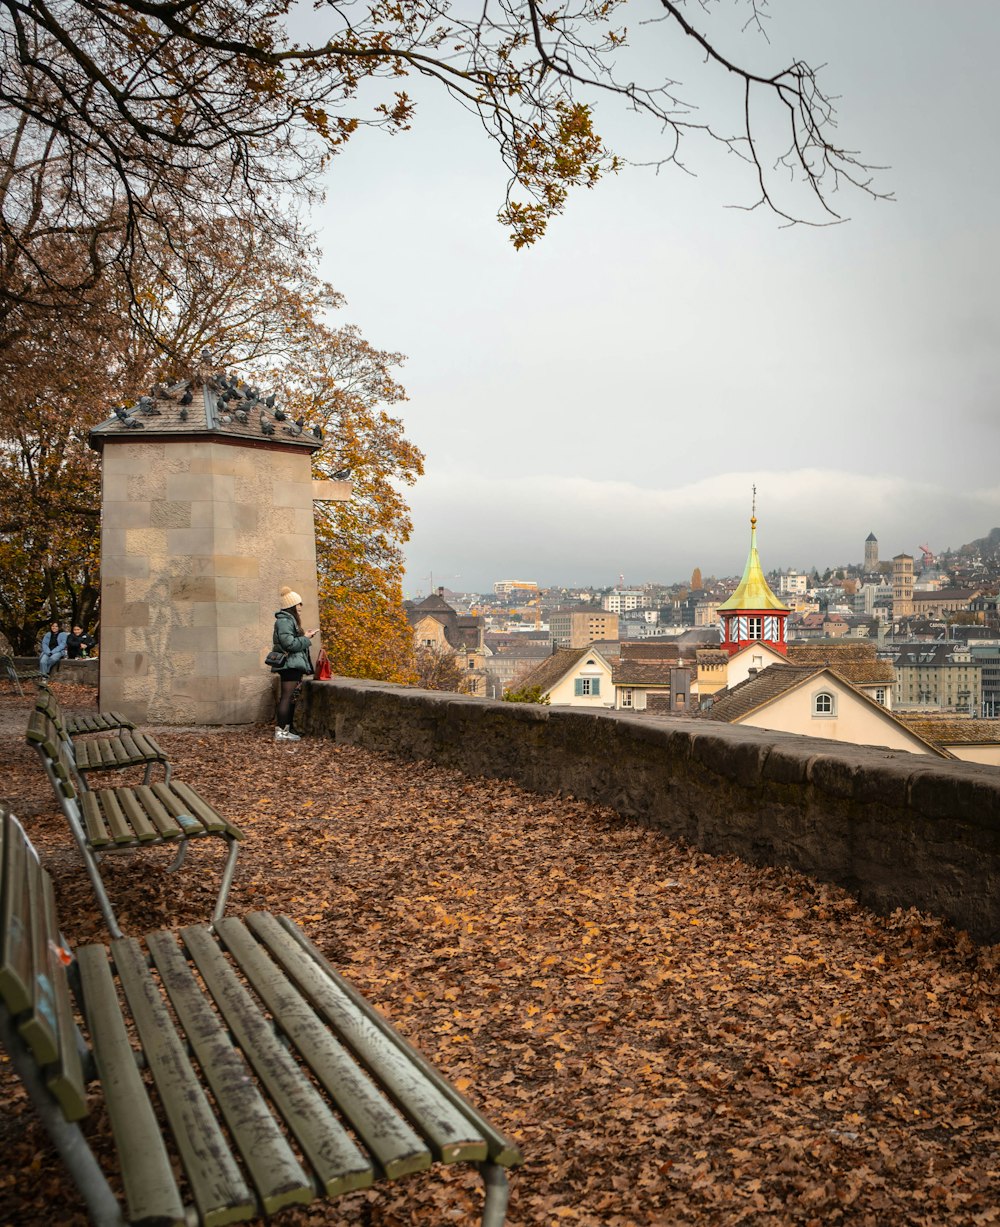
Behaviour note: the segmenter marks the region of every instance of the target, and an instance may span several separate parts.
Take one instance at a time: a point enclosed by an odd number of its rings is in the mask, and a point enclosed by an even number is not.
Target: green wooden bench
[[[124,716],[114,711],[103,712],[71,713],[63,712],[54,694],[44,683],[40,683],[36,702],[36,706],[41,710],[45,710],[54,719],[51,708],[57,711],[69,737],[73,738],[84,734],[109,732],[118,733],[124,730],[135,730],[135,724]]]
[[[122,769],[137,766],[145,766],[144,785],[150,783],[154,766],[158,764],[163,768],[165,782],[169,784],[171,768],[166,754],[152,737],[132,729],[120,729],[113,735],[98,735],[89,740],[74,739],[69,735],[59,703],[49,691],[40,692],[36,704],[36,710],[29,719],[28,740],[45,740],[45,725],[50,722],[63,742],[83,785],[88,788],[87,773]]]
[[[35,681],[40,685],[44,684],[45,677],[39,669],[27,670],[19,670],[16,666],[14,659],[8,655],[0,655],[0,666],[8,680],[12,683],[19,695],[24,696],[22,682]]]
[[[242,831],[212,808],[189,784],[175,781],[136,786],[95,789],[78,788],[79,777],[65,741],[60,736],[54,724],[41,712],[32,713],[26,738],[41,757],[59,803],[81,853],[109,931],[115,938],[122,935],[98,867],[103,855],[172,844],[177,852],[169,871],[177,870],[184,860],[190,840],[213,836],[227,842],[228,850],[212,920],[214,925],[223,915],[234,873]]]
[[[0,1038],[96,1224],[218,1225],[263,1216],[324,1196],[332,1198],[441,1163],[476,1164],[486,1185],[483,1227],[503,1227],[508,1195],[506,1169],[522,1162],[518,1149],[484,1119],[322,956],[290,919],[263,912],[221,921],[214,930],[199,926],[148,933],[143,944],[131,937],[69,951],[59,931],[51,883],[21,825],[0,808]],[[92,1102],[103,1101],[114,1138],[114,1182],[125,1189],[122,1207],[80,1128]]]

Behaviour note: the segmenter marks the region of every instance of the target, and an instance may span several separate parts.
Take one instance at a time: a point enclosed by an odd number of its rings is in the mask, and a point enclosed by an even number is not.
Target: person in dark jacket
[[[82,657],[87,657],[90,649],[94,643],[93,637],[83,631],[82,627],[74,624],[66,642],[68,658],[72,660]]]
[[[272,646],[288,654],[283,667],[271,670],[279,675],[281,689],[277,705],[275,741],[298,741],[301,737],[292,731],[295,693],[303,677],[314,672],[309,650],[312,638],[319,633],[318,628],[308,632],[303,631],[301,620],[302,600],[299,594],[284,586],[280,594],[281,608],[276,612]]]

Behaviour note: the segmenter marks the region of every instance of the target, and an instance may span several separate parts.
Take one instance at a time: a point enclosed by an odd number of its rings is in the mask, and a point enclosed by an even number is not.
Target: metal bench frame
[[[23,673],[19,673],[15,665],[13,656],[3,655],[0,658],[0,665],[8,678],[17,690],[18,695],[23,697],[24,693],[21,683],[25,681],[34,681],[40,686],[45,685],[45,676],[37,669]]]
[[[215,811],[191,786],[180,782],[93,790],[82,787],[70,752],[51,720],[36,712],[43,720],[29,722],[28,741],[39,754],[62,811],[80,851],[107,928],[114,938],[123,936],[100,872],[100,861],[104,855],[123,853],[168,844],[178,849],[168,872],[181,868],[190,840],[210,836],[226,840],[229,849],[212,918],[213,926],[223,916],[235,871],[242,831]]]
[[[201,925],[147,934],[144,944],[125,938],[69,951],[59,931],[51,882],[20,824],[0,806],[0,1038],[84,1200],[92,1221],[102,1227],[142,1221],[192,1227],[274,1214],[285,1207],[339,1195],[442,1163],[468,1162],[478,1168],[485,1185],[482,1227],[503,1227],[509,1195],[506,1169],[522,1162],[519,1150],[487,1121],[328,963],[292,921],[266,912],[220,922],[215,933]],[[79,1125],[89,1108],[86,1083],[95,1080],[110,1120],[126,1205],[120,1206]],[[74,995],[87,1032],[81,1032],[73,1012]]]

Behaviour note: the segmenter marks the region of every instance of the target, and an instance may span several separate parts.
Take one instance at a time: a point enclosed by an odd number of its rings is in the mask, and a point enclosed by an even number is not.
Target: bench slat
[[[372,1185],[375,1173],[370,1162],[355,1145],[309,1079],[305,1077],[236,976],[209,931],[202,926],[182,928],[181,937],[236,1040],[304,1151],[328,1197]]]
[[[157,792],[149,786],[143,785],[137,787],[134,791],[136,796],[164,839],[171,840],[180,837],[184,832],[182,826],[178,824],[174,816],[162,803]]]
[[[250,1070],[197,983],[185,955],[179,947],[176,934],[163,930],[147,935],[147,945],[170,1001],[254,1182],[264,1211],[270,1215],[287,1205],[309,1203],[317,1195],[311,1179],[301,1166],[250,1074]]]
[[[49,963],[49,937],[46,920],[42,869],[37,857],[29,852],[26,857],[28,914],[26,918],[29,930],[31,955],[31,975],[30,982],[32,998],[30,1014],[19,1026],[19,1032],[28,1044],[40,1065],[50,1065],[57,1060],[59,1053],[55,1025],[55,1007]]]
[[[111,842],[111,837],[104,820],[100,807],[98,794],[93,792],[83,792],[79,799],[81,811],[85,827],[87,840],[97,849],[104,847]]]
[[[215,929],[282,1031],[290,1038],[349,1122],[375,1156],[388,1179],[429,1168],[433,1157],[425,1144],[324,1025],[311,1006],[277,966],[241,921],[226,917],[217,924]]]
[[[250,1217],[256,1208],[254,1197],[233,1155],[179,1037],[158,988],[148,970],[142,951],[136,939],[124,938],[112,942],[112,956],[156,1087],[203,1223],[209,1227]]]
[[[488,1153],[487,1141],[477,1126],[431,1083],[415,1071],[413,1063],[400,1048],[369,1016],[370,1006],[363,1011],[316,961],[288,936],[272,915],[256,914],[247,919],[255,933],[259,933],[274,956],[362,1063],[377,1073],[379,1081],[416,1126],[425,1134],[439,1160],[446,1163],[464,1160],[486,1160]]]
[[[59,933],[53,885],[48,874],[43,873],[43,903],[47,935],[53,935],[53,945],[49,946],[50,971],[55,1007],[55,1018],[59,1051],[58,1059],[46,1072],[47,1086],[59,1103],[68,1122],[79,1120],[88,1114],[87,1097],[78,1044],[79,1035],[73,1011],[63,957],[69,958],[69,951],[64,951]]]
[[[185,1220],[183,1203],[174,1178],[170,1160],[126,1031],[105,947],[95,945],[80,949],[77,954],[83,988],[86,1015],[93,1052],[121,1164],[121,1171],[131,1220],[158,1220],[181,1227]]]
[[[128,844],[134,842],[134,835],[118,800],[117,789],[102,789],[97,792],[105,819],[110,830],[113,841],[117,844]]]
[[[176,808],[176,813],[191,815],[208,831],[218,833],[230,831],[231,825],[208,804],[191,786],[176,780],[169,787],[161,782],[152,786],[166,804],[166,794],[170,793],[170,804]]]
[[[24,922],[28,901],[27,875],[29,854],[24,839],[6,838],[4,842],[2,897],[2,911],[0,915],[0,993],[12,1014],[17,1015],[28,1009],[32,1003],[31,983],[32,975],[30,937]]]
[[[147,842],[154,841],[159,837],[159,833],[155,826],[150,822],[143,808],[131,789],[120,789],[118,793],[118,799],[130,822],[136,837],[141,841]]]

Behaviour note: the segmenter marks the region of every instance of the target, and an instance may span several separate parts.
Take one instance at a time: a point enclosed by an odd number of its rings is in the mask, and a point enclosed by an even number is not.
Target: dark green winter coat
[[[307,635],[300,634],[293,614],[287,610],[278,610],[275,615],[275,623],[273,633],[273,646],[289,654],[284,668],[301,670],[308,674],[314,672],[309,653],[311,641]]]

